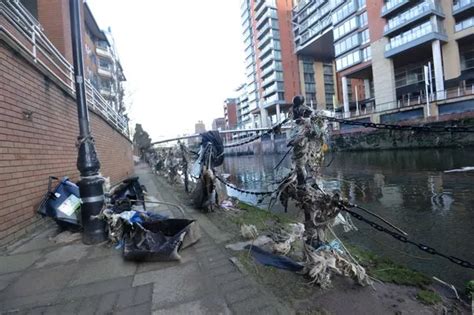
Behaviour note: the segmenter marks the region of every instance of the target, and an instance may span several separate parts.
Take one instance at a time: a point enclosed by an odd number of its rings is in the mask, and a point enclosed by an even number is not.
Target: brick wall
[[[67,176],[76,181],[80,178],[76,167],[77,151],[75,144],[78,132],[76,105],[74,99],[35,67],[0,40],[0,245],[11,242],[40,221],[34,212],[47,188],[48,176]],[[90,113],[92,132],[95,138],[99,157],[102,165],[101,171],[103,176],[110,177],[112,184],[133,173],[132,146],[130,141],[112,128],[108,123],[95,113]],[[28,113],[32,113],[31,120],[27,118]]]

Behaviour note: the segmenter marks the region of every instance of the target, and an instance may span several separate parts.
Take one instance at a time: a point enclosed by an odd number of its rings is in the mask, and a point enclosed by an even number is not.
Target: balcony
[[[265,77],[266,76],[272,72],[274,72],[276,69],[275,64],[273,61],[270,65],[263,70],[262,69],[261,76],[261,77]]]
[[[283,81],[283,78],[281,72],[273,72],[270,76],[266,77],[262,82],[262,88],[265,88],[271,84],[277,81]]]
[[[280,45],[275,42],[276,41],[271,41],[271,43],[270,44],[265,46],[260,52],[260,54],[259,54],[261,58],[264,58],[270,51],[275,50],[280,50]]]
[[[100,67],[98,69],[98,75],[109,78],[112,78],[113,76],[112,70],[110,68]]]
[[[395,37],[390,39],[390,42],[386,46],[385,57],[389,58],[406,51],[418,46],[428,43],[434,40],[438,40],[447,41],[447,37],[442,30],[442,28],[439,23],[432,23],[431,21],[415,27]]]
[[[262,26],[264,22],[268,21],[269,18],[278,20],[278,17],[276,11],[277,10],[271,9],[267,10],[266,10],[264,14],[260,17],[257,20],[257,26],[256,24],[257,29],[260,29]]]
[[[458,14],[464,13],[473,9],[474,9],[474,0],[458,0],[457,2],[453,4],[453,16],[460,15]]]
[[[283,85],[283,83],[281,82],[275,82],[274,84],[269,87],[265,89],[264,90],[262,94],[264,98],[266,98],[271,95],[279,91],[279,92],[283,92],[283,90],[279,88],[279,85]]]
[[[258,1],[255,8],[255,16],[257,20],[266,12],[269,7],[266,3],[266,1],[264,0],[260,0],[262,1]]]
[[[269,22],[267,22],[267,24],[266,22],[262,28],[258,30],[258,37],[257,35],[258,40],[261,40],[271,28],[271,26]]]
[[[273,52],[267,55],[265,58],[261,59],[260,66],[261,68],[265,68],[269,63],[274,61],[277,60],[281,60],[281,55],[278,50],[278,52]]]
[[[413,2],[410,0],[390,0],[385,3],[386,4],[382,7],[381,16],[386,18],[398,12],[404,8],[409,4]]]
[[[109,50],[109,49],[101,47],[97,46],[99,47],[96,47],[96,54],[101,57],[112,59],[114,58]]]
[[[332,25],[332,20],[331,16],[329,16],[324,19],[320,21],[314,26],[308,29],[308,31],[302,34],[301,37],[300,45],[303,45],[311,39],[315,39],[316,38],[323,33],[326,29]]]
[[[267,34],[259,41],[257,46],[259,50],[263,50],[268,43],[272,40],[278,40],[280,39],[279,34],[280,33],[274,30],[270,30],[272,31],[267,32]]]
[[[115,93],[116,92],[112,91],[112,89],[108,88],[101,88],[100,90],[100,94],[105,98],[115,97]]]
[[[414,24],[422,19],[426,19],[433,15],[437,15],[443,18],[445,17],[439,4],[432,1],[425,1],[420,3],[414,7],[406,11],[391,19],[390,18],[384,28],[384,36],[394,35],[408,28]]]
[[[474,34],[474,17],[471,17],[467,19],[460,22],[455,25],[455,28],[454,39],[458,41],[459,40],[467,38],[471,38]]]
[[[311,0],[302,0],[300,1],[299,1],[298,5],[293,8],[293,12],[295,13],[299,13],[302,10],[311,2],[313,1]]]
[[[331,12],[331,5],[327,4],[311,14],[309,18],[301,22],[298,25],[300,33],[302,33],[307,29],[311,27],[316,23],[318,22]]]

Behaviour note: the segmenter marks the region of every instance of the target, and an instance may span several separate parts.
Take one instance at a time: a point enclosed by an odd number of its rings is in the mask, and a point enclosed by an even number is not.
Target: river
[[[447,171],[474,166],[474,148],[463,149],[390,150],[384,151],[350,152],[329,153],[326,159],[330,165],[322,170],[322,183],[326,191],[340,190],[346,198],[379,214],[407,232],[410,239],[430,246],[443,253],[474,262],[474,171],[452,172]],[[474,279],[474,270],[458,266],[443,258],[424,253],[415,247],[401,243],[389,236],[381,233],[359,221],[353,220],[359,230],[344,234],[344,238],[391,259],[397,262],[454,284],[459,288],[463,288],[468,281]],[[271,190],[275,186],[268,185],[285,175],[291,164],[290,157],[286,158],[277,171],[273,170],[283,156],[268,155],[260,156],[226,157],[222,172],[230,174],[229,181],[240,187],[251,190]],[[228,194],[255,204],[258,200],[253,196],[243,195],[229,189]],[[282,211],[280,206],[273,211]]]

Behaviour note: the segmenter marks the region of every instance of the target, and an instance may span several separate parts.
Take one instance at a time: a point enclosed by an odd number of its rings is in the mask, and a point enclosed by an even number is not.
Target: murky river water
[[[469,149],[441,149],[369,152],[336,153],[332,164],[323,170],[323,185],[326,190],[339,190],[352,202],[366,207],[384,217],[407,232],[410,238],[433,247],[441,252],[474,262],[474,171],[460,172],[444,172],[474,165],[474,148]],[[474,270],[458,266],[443,258],[429,255],[409,245],[403,244],[386,235],[380,233],[361,222],[353,221],[360,231],[344,233],[343,237],[403,264],[437,277],[463,288],[467,281],[474,279]],[[283,177],[290,166],[290,158],[286,159],[278,171],[273,170],[283,156],[249,156],[226,158],[223,172],[231,174],[229,180],[238,186],[252,190],[271,190],[274,186],[267,185]],[[254,203],[257,198],[247,195],[241,195],[229,190],[229,194]],[[331,161],[331,153],[326,158]]]

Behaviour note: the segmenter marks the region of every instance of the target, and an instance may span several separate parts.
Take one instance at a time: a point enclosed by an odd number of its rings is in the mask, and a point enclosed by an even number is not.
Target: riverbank
[[[474,219],[474,172],[452,172],[474,164],[474,148],[459,149],[387,150],[328,154],[325,164],[330,166],[321,168],[321,176],[318,182],[327,192],[338,191],[351,202],[362,206],[380,215],[407,232],[412,240],[429,245],[442,253],[459,257],[468,261],[474,261],[472,223]],[[435,276],[463,290],[467,282],[474,278],[472,270],[458,266],[448,260],[422,252],[416,247],[399,242],[392,237],[378,232],[368,225],[355,220],[358,231],[342,233],[340,237],[351,242],[368,251],[378,253],[401,265],[409,266],[430,276]],[[272,191],[276,186],[270,184],[278,181],[286,175],[292,163],[288,156],[279,168],[275,169],[283,155],[269,155],[234,158],[226,158],[221,173],[230,174],[228,180],[238,187],[255,191]],[[228,193],[232,196],[253,204],[257,202],[255,196],[242,194],[229,189]],[[290,206],[288,212],[293,213],[298,210]],[[271,211],[282,212],[281,208],[277,206]]]
[[[379,258],[367,252],[354,250],[354,253],[368,269],[370,273],[381,278],[387,282],[374,281],[374,287],[361,287],[350,280],[342,277],[335,276],[332,289],[324,290],[308,284],[309,280],[298,274],[283,270],[263,266],[255,262],[247,251],[237,252],[227,249],[227,255],[237,257],[245,272],[280,300],[285,302],[295,313],[302,314],[386,314],[401,313],[434,314],[442,313],[445,309],[455,313],[468,314],[467,309],[463,309],[461,305],[448,298],[440,296],[432,291],[437,289],[428,277],[403,267],[394,264],[385,259]],[[283,213],[279,214],[266,211],[244,203],[239,203],[236,211],[229,211],[218,209],[214,212],[206,214],[200,214],[199,217],[209,221],[219,229],[218,235],[224,231],[227,236],[225,241],[221,242],[221,246],[241,241],[240,230],[240,224],[255,224],[261,236],[280,225],[302,220],[299,216]],[[189,196],[184,191],[181,186],[170,187],[163,178],[157,178],[162,186],[170,189],[176,200],[189,200]]]

